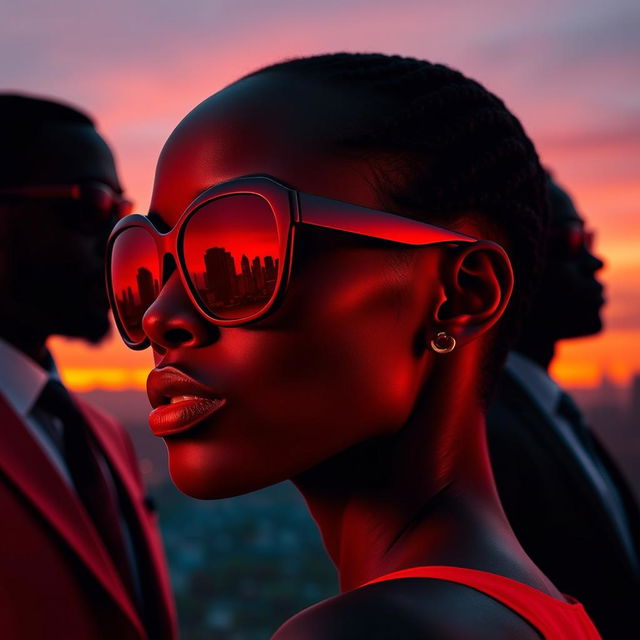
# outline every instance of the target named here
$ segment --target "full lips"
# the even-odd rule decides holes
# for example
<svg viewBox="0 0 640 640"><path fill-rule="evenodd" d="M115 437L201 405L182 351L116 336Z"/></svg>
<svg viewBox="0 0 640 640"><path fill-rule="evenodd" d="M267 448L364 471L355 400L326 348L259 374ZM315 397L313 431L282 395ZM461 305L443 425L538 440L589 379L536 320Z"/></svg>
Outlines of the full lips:
<svg viewBox="0 0 640 640"><path fill-rule="evenodd" d="M195 397L171 404L160 405L150 413L149 420L150 427L155 436L162 437L182 433L190 429L222 408L226 403L226 399Z"/></svg>

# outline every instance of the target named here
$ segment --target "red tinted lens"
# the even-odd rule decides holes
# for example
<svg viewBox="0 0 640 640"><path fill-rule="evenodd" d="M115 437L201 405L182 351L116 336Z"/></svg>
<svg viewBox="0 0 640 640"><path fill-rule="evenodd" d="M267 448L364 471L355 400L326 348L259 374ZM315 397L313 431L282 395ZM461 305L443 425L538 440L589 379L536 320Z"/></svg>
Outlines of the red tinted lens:
<svg viewBox="0 0 640 640"><path fill-rule="evenodd" d="M111 255L111 283L115 305L114 311L117 315L129 341L136 343L142 342L145 336L142 327L142 317L158 295L160 284L160 273L157 249L152 235L141 227L130 227L118 235L113 244Z"/></svg>
<svg viewBox="0 0 640 640"><path fill-rule="evenodd" d="M221 197L206 203L193 214L186 224L182 238L182 243L185 267L193 289L203 305L212 316L222 319L240 319L250 317L264 309L273 296L278 278L280 261L278 231L274 214L269 204L258 195L240 194Z"/></svg>
<svg viewBox="0 0 640 640"><path fill-rule="evenodd" d="M580 227L576 226L568 229L566 233L568 253L572 258L578 255L584 246L584 230Z"/></svg>

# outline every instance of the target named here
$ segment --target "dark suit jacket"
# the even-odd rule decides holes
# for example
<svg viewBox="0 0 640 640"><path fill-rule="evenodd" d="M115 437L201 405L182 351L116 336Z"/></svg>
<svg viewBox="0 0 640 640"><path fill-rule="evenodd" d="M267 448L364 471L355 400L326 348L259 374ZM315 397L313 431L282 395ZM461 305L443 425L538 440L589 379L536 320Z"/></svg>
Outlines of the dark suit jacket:
<svg viewBox="0 0 640 640"><path fill-rule="evenodd" d="M112 469L130 508L129 525L142 550L138 558L143 586L147 584L153 619L148 633L86 511L6 401L0 396L0 637L9 640L40 640L46 638L64 638L70 640L170 640L176 637L176 621L163 552L154 515L147 507L131 443L125 432L108 417L87 405L78 402L89 426L94 432L102 452Z"/></svg>
<svg viewBox="0 0 640 640"><path fill-rule="evenodd" d="M532 559L563 593L574 596L583 604L606 640L640 638L640 574L630 566L617 530L597 491L568 446L522 386L508 373L504 371L488 415L488 435L490 452L499 493L508 517L519 540ZM619 491L627 513L636 549L640 552L640 512L629 487L606 451L597 443L602 459Z"/></svg>

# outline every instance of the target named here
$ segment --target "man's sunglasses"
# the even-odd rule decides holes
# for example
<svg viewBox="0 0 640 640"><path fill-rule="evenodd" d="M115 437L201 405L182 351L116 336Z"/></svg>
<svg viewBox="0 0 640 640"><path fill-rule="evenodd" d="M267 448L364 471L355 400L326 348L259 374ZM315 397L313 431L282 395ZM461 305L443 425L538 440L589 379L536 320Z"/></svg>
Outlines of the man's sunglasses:
<svg viewBox="0 0 640 640"><path fill-rule="evenodd" d="M131 213L132 207L132 202L106 184L92 181L87 183L58 185L30 185L0 189L0 197L37 199L74 201L80 204L82 208L99 215L101 220L108 221L114 218L119 219Z"/></svg>
<svg viewBox="0 0 640 640"><path fill-rule="evenodd" d="M134 214L122 219L114 228L108 241L107 256L107 287L117 326L125 343L132 349L142 349L150 344L142 328L143 315L158 296L165 279L165 256L172 256L183 285L192 303L204 318L216 325L237 326L259 320L272 311L285 292L290 275L295 231L302 226L320 227L412 246L422 246L440 243L473 243L476 238L395 214L371 209L291 189L268 177L256 176L236 179L208 188L190 204L170 231L162 234L147 216Z"/></svg>
<svg viewBox="0 0 640 640"><path fill-rule="evenodd" d="M578 258L582 251L592 252L595 236L594 231L586 229L582 220L576 220L565 223L564 225L552 228L549 233L549 251L551 256L561 259L568 259L572 260Z"/></svg>

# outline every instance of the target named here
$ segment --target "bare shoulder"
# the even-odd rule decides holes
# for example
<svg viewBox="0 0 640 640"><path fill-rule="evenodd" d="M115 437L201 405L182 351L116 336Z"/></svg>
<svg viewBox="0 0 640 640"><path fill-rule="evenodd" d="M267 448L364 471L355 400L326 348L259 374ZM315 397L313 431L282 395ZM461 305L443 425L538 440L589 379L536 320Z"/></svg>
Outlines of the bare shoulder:
<svg viewBox="0 0 640 640"><path fill-rule="evenodd" d="M486 595L465 586L438 580L416 579L402 579L372 585L333 597L304 610L283 624L271 640L379 640L497 640L541 640L542 636L522 618L500 603Z"/></svg>

